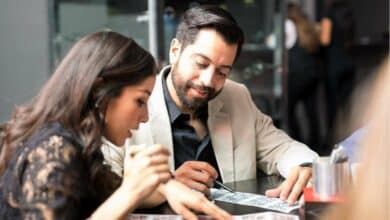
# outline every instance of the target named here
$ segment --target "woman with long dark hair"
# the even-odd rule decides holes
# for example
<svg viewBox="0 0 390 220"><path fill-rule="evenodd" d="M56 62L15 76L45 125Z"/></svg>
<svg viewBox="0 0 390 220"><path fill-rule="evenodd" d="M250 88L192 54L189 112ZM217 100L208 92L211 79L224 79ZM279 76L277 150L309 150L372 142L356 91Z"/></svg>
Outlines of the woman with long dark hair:
<svg viewBox="0 0 390 220"><path fill-rule="evenodd" d="M54 73L35 98L28 104L17 108L8 122L2 126L0 164L0 219L76 219L89 217L93 219L115 219L122 218L156 194L157 187L171 180L168 163L169 150L159 145L155 145L143 150L135 146L124 159L123 181L103 163L103 156L100 149L103 139L119 146L123 145L126 139L131 136L131 129L137 129L139 124L148 120L146 103L152 91L155 81L156 68L153 57L131 39L114 32L99 32L87 36L78 41L67 54ZM175 210L175 206L183 206L205 212L219 219L230 217L197 193L194 200L204 203L196 207L183 201L169 201ZM195 195L192 191L179 185L176 189L191 196ZM188 217L195 216L187 209L182 207L178 213Z"/></svg>

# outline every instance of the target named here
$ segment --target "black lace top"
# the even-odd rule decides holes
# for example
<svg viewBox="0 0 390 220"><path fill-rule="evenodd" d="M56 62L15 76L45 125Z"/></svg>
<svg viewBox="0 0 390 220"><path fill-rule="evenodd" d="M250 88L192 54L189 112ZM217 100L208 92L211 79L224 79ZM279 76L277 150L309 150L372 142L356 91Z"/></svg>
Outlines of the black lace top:
<svg viewBox="0 0 390 220"><path fill-rule="evenodd" d="M100 202L92 195L87 179L88 171L84 165L81 153L82 151L82 145L78 138L66 130L59 123L52 123L41 129L25 141L22 146L17 149L0 181L0 219L80 219L88 217Z"/></svg>

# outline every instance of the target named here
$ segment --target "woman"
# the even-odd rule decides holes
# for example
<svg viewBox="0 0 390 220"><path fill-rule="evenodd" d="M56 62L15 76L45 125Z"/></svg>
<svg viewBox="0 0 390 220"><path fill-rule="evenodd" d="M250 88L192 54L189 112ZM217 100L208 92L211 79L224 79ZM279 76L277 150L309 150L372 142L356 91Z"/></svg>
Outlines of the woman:
<svg viewBox="0 0 390 220"><path fill-rule="evenodd" d="M167 193L176 190L188 196L173 198L167 196L171 206L186 218L195 218L189 208L201 211L220 219L229 218L228 214L211 204L207 199L171 180L168 165L169 152L164 147L156 145L144 150L135 147L126 155L122 182L103 164L103 157L100 148L102 141L101 137L117 145L123 145L126 138L131 137L131 129L137 129L139 124L148 120L146 103L154 86L156 69L152 56L130 39L113 32L99 32L84 37L73 46L47 83L43 87L37 96L27 105L17 108L12 117L3 127L3 138L0 159L0 219L76 219L89 217L93 219L120 219L146 201L154 199L157 187L161 184L161 193ZM201 203L197 205L187 202L188 198Z"/></svg>
<svg viewBox="0 0 390 220"><path fill-rule="evenodd" d="M287 9L287 18L292 21L296 28L297 32L297 40L293 46L293 47L288 50L288 114L290 135L297 140L304 141L303 134L300 124L296 116L295 112L297 105L302 100L308 117L308 129L309 133L308 138L305 142L312 147L319 146L320 142L319 138L317 113L316 108L316 91L319 83L320 75L318 57L318 51L320 43L318 35L313 24L307 17L298 5L289 2ZM320 148L313 148L318 153L322 153Z"/></svg>

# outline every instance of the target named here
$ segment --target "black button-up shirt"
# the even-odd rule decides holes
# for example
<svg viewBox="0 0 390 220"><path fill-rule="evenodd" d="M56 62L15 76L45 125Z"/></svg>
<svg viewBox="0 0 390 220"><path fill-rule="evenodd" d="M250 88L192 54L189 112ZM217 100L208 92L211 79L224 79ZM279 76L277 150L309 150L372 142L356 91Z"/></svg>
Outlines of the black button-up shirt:
<svg viewBox="0 0 390 220"><path fill-rule="evenodd" d="M169 93L167 86L165 77L163 75L163 90L165 102L166 103L170 120L173 138L175 168L177 169L179 167L185 162L191 160L202 161L207 162L211 165L217 170L218 174L218 180L222 181L221 180L220 174L214 151L212 145L210 137L208 133L200 140L197 135L194 128L189 124L190 116L189 114L182 113L173 100ZM207 126L208 112L208 107L209 106L205 105L196 112L195 115L197 117Z"/></svg>

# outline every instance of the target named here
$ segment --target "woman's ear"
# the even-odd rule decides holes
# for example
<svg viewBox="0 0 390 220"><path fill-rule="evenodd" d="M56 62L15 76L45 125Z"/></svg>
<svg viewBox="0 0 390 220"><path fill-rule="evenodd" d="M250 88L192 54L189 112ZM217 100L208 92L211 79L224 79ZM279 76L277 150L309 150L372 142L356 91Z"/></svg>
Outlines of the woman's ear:
<svg viewBox="0 0 390 220"><path fill-rule="evenodd" d="M179 58L181 52L181 48L182 46L178 39L174 38L171 42L170 46L169 55L169 60L171 65L172 65L176 64Z"/></svg>

